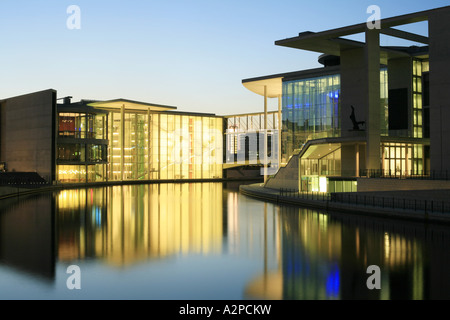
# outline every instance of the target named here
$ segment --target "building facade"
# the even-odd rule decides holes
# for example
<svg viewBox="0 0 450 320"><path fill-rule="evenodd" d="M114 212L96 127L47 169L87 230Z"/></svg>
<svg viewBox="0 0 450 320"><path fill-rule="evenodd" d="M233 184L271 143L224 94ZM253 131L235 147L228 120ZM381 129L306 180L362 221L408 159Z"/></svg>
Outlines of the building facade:
<svg viewBox="0 0 450 320"><path fill-rule="evenodd" d="M58 103L54 89L1 100L1 158L9 172L38 172L48 183L82 183L116 181L221 179L223 158L223 118L212 114L205 114L178 112L175 107L152 104L122 99L107 101L97 101L85 100L73 103L66 97L63 103Z"/></svg>
<svg viewBox="0 0 450 320"><path fill-rule="evenodd" d="M284 166L278 174L283 180L287 176L294 177L287 185L303 191L316 192L355 191L357 177L442 175L450 170L450 148L442 142L449 127L443 120L450 108L445 100L450 91L448 76L450 49L448 44L450 7L436 9L382 20L380 29L369 29L366 23L322 32L304 32L293 38L276 41L276 45L320 53L319 62L323 64L322 68L273 75L243 80L243 85L248 89L267 98L279 98L282 115L281 161ZM428 37L395 29L399 26L428 21ZM380 36L388 36L413 42L413 46L380 46ZM344 37L363 33L366 41L354 41ZM282 182L268 181L273 186L281 186ZM282 173L283 169L290 170L290 174Z"/></svg>

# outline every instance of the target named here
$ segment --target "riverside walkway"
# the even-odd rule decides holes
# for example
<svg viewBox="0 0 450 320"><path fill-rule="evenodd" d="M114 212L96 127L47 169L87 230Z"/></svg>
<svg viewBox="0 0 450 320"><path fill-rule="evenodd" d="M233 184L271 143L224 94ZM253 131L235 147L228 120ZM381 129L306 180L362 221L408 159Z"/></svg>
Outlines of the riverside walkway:
<svg viewBox="0 0 450 320"><path fill-rule="evenodd" d="M286 190L282 190L266 188L261 184L253 184L251 185L240 185L240 192L244 195L265 201L274 202L280 204L296 205L296 206L321 210L370 215L421 221L450 223L450 190L444 190L409 191L349 193L335 193L331 194L317 193L302 193Z"/></svg>

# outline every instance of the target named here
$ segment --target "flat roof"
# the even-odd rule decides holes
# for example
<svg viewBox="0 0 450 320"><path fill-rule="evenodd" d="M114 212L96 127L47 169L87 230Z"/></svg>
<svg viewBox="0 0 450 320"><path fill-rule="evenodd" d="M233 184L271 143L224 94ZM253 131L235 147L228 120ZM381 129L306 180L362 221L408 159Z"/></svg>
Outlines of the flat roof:
<svg viewBox="0 0 450 320"><path fill-rule="evenodd" d="M331 67L324 67L299 71L283 73L259 77L246 79L242 80L242 84L249 90L264 97L264 87L267 87L267 92L268 98L276 98L280 95L282 95L282 82L290 79L311 78L315 77L335 74L339 73L340 67L338 66Z"/></svg>
<svg viewBox="0 0 450 320"><path fill-rule="evenodd" d="M106 101L101 101L89 103L86 105L97 108L114 109L121 109L123 105L127 109L145 111L151 110L152 111L161 111L176 110L178 107L163 105L155 104L124 99L120 98L121 99L117 99Z"/></svg>
<svg viewBox="0 0 450 320"><path fill-rule="evenodd" d="M355 41L339 38L342 37L362 33L367 30L367 22L358 24L320 32L311 32L309 31L301 33L298 36L281 40L275 41L275 45L299 49L336 55L340 55L340 51L349 48L360 46L362 43ZM380 20L381 26L380 33L404 39L410 40L427 44L429 38L395 29L393 27L425 21L429 20L429 15L441 11L450 9L450 5L444 7L388 18Z"/></svg>

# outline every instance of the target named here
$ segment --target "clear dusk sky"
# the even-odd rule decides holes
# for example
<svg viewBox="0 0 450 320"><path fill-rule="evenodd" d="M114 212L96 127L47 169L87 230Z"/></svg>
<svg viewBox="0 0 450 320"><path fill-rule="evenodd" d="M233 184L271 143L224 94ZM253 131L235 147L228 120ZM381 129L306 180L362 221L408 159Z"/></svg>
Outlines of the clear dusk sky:
<svg viewBox="0 0 450 320"><path fill-rule="evenodd" d="M300 32L325 30L365 22L371 16L366 12L369 5L378 5L384 18L450 5L450 1L425 0L308 0L189 0L70 0L0 0L0 59L1 63L0 82L0 99L51 88L58 90L58 97L73 96L74 100L87 99L103 100L121 98L175 106L181 111L204 112L221 115L263 111L263 98L242 87L241 79L319 67L317 60L319 54L275 46L274 41L295 36ZM69 30L65 22L71 15L66 12L69 5L77 5L81 11L81 30ZM426 35L426 24L420 23L403 29ZM391 38L385 38L384 44L391 45L398 44ZM270 108L275 109L277 101L271 101Z"/></svg>

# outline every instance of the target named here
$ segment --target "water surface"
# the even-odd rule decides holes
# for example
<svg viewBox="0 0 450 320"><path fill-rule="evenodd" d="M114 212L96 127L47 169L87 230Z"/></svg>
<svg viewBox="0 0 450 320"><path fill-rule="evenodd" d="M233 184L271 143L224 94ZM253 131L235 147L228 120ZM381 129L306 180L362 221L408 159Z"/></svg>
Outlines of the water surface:
<svg viewBox="0 0 450 320"><path fill-rule="evenodd" d="M218 183L157 184L69 190L1 201L0 214L0 299L148 299L181 300L300 299L450 299L450 227L353 215L328 213L262 202L240 195L236 186ZM81 290L68 290L67 285L67 268L72 265L80 266L81 273ZM381 290L369 290L366 283L369 276L366 268L371 265L378 265L381 270Z"/></svg>

